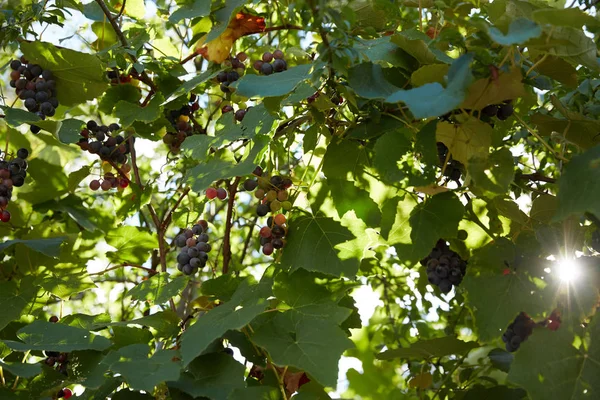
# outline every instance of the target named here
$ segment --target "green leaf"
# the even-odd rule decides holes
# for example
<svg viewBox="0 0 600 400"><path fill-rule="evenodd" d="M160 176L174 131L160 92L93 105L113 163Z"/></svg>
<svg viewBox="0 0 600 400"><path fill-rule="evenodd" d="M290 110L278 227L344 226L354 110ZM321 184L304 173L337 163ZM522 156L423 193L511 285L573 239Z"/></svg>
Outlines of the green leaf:
<svg viewBox="0 0 600 400"><path fill-rule="evenodd" d="M41 287L63 300L68 300L73 295L83 291L97 287L90 277L85 271L81 271L79 267L75 269L71 271L74 272L69 274L62 273L58 276L54 274L45 275L45 276L37 282Z"/></svg>
<svg viewBox="0 0 600 400"><path fill-rule="evenodd" d="M105 75L105 67L97 56L63 48L58 48L49 43L36 41L34 42L21 42L20 47L26 58L32 63L39 64L42 68L51 70L56 80L57 98L62 106L73 106L100 97L107 87L107 81Z"/></svg>
<svg viewBox="0 0 600 400"><path fill-rule="evenodd" d="M543 194L533 200L532 205L530 212L530 217L534 219L543 223L550 223L552 219L555 214L558 207L558 199L554 196Z"/></svg>
<svg viewBox="0 0 600 400"><path fill-rule="evenodd" d="M478 119L470 118L462 124L451 124L447 122L441 122L437 124L437 129L436 134L437 140L445 144L451 152L453 159L458 161L468 167L469 159L477 155L482 158L485 158L492 141L493 131L489 124L483 122Z"/></svg>
<svg viewBox="0 0 600 400"><path fill-rule="evenodd" d="M599 23L595 18L578 8L562 8L558 9L552 8L544 8L546 9L535 10L532 14L532 19L541 24L547 24L555 26L565 26L573 28L580 29L585 25L597 28Z"/></svg>
<svg viewBox="0 0 600 400"><path fill-rule="evenodd" d="M498 348L496 348L491 350L488 354L488 359L489 357L491 363L495 368L499 369L504 372L508 373L510 371L510 367L514 359L513 354L505 350Z"/></svg>
<svg viewBox="0 0 600 400"><path fill-rule="evenodd" d="M75 171L70 173L68 177L68 188L71 193L75 192L84 179L89 175L91 171L91 167L85 166Z"/></svg>
<svg viewBox="0 0 600 400"><path fill-rule="evenodd" d="M60 245L68 238L63 236L64 237L55 237L43 239L38 239L24 240L18 239L10 240L0 243L0 251L4 251L10 247L16 244L22 244L32 250L40 253L50 257L58 258L60 251Z"/></svg>
<svg viewBox="0 0 600 400"><path fill-rule="evenodd" d="M474 276L467 274L461 284L467 292L468 302L472 308L475 318L475 323L478 329L480 340L485 342L500 338L507 327L521 311L526 311L530 316L535 316L552 307L552 299L543 297L545 293L540 290L521 272L504 275L499 274Z"/></svg>
<svg viewBox="0 0 600 400"><path fill-rule="evenodd" d="M351 231L333 219L324 216L305 213L297 213L292 215L289 223L291 228L288 233L286 249L281 259L281 266L292 271L302 268L311 271L321 272L328 275L352 277L358 272L359 260L356 253L362 253L362 249L358 249L353 242L355 238Z"/></svg>
<svg viewBox="0 0 600 400"><path fill-rule="evenodd" d="M184 364L188 364L205 350L215 340L230 330L242 328L258 315L264 311L267 305L267 298L271 290L271 284L269 279L264 279L258 284L251 285L248 280L240 284L230 301L224 303L218 307L212 309L197 319L197 321L183 333L181 341L181 348Z"/></svg>
<svg viewBox="0 0 600 400"><path fill-rule="evenodd" d="M230 274L226 274L216 278L210 279L203 282L201 288L202 295L213 296L223 301L229 301L239 286L244 280L243 278L237 277Z"/></svg>
<svg viewBox="0 0 600 400"><path fill-rule="evenodd" d="M231 394L228 400L281 400L281 394L279 389L273 387L265 386L257 386L255 387L249 387L242 389L235 389Z"/></svg>
<svg viewBox="0 0 600 400"><path fill-rule="evenodd" d="M252 74L247 74L238 81L237 86L236 94L240 96L249 97L274 97L286 95L291 92L302 82L308 79L313 65L311 64L303 64L288 69L280 73L276 73L268 76L264 76Z"/></svg>
<svg viewBox="0 0 600 400"><path fill-rule="evenodd" d="M386 76L386 70L377 64L369 63L363 63L355 66L350 69L349 72L348 82L351 88L360 96L369 99L382 99L388 97L400 89L389 81Z"/></svg>
<svg viewBox="0 0 600 400"><path fill-rule="evenodd" d="M552 29L550 39L545 35L537 39L533 39L526 44L528 48L552 55L565 58L566 60L575 64L580 64L592 70L597 72L600 68L597 58L597 51L595 43L591 38L587 37L582 30L569 27L557 26Z"/></svg>
<svg viewBox="0 0 600 400"><path fill-rule="evenodd" d="M37 375L41 373L41 364L32 364L13 362L6 362L0 361L0 367L12 374L12 375L26 378L30 378Z"/></svg>
<svg viewBox="0 0 600 400"><path fill-rule="evenodd" d="M454 61L448 72L448 83L446 88L437 82L428 84L409 90L399 90L387 97L385 102L392 103L404 102L416 119L441 116L459 107L465 97L467 88L474 78L470 69L470 64L473 58L473 54L466 54Z"/></svg>
<svg viewBox="0 0 600 400"><path fill-rule="evenodd" d="M91 315L81 314L75 313L77 314L70 314L63 317L60 321L61 324L72 326L80 328L91 331L99 330L103 329L111 323L110 315L103 313L104 314Z"/></svg>
<svg viewBox="0 0 600 400"><path fill-rule="evenodd" d="M228 25L231 19L232 15L240 9L246 2L246 0L226 0L225 7L218 10L214 13L214 17L215 23L206 38L206 43L207 43L220 36L224 32Z"/></svg>
<svg viewBox="0 0 600 400"><path fill-rule="evenodd" d="M556 134L554 132L560 132L567 141L575 144L585 150L597 145L599 141L597 134L600 129L600 121L594 120L577 113L572 113L568 114L574 119L557 118L549 115L539 114L532 115L531 120L537 127L542 136L549 137Z"/></svg>
<svg viewBox="0 0 600 400"><path fill-rule="evenodd" d="M503 34L500 30L494 27L489 28L488 33L495 42L505 46L508 46L518 44L523 44L531 39L539 37L542 33L542 28L534 22L526 18L518 18L510 23L507 34Z"/></svg>
<svg viewBox="0 0 600 400"><path fill-rule="evenodd" d="M122 127L127 127L134 123L132 122L139 121L149 123L159 118L162 114L162 108L161 104L165 100L162 94L158 92L144 108L135 103L129 103L128 101L120 100L115 106L115 114L120 120Z"/></svg>
<svg viewBox="0 0 600 400"><path fill-rule="evenodd" d="M39 121L41 121L40 117L33 113L23 110L6 106L0 106L0 107L4 112L5 116L5 120L8 125L16 128L17 127L25 123L33 123Z"/></svg>
<svg viewBox="0 0 600 400"><path fill-rule="evenodd" d="M477 189L482 190L485 196L490 198L496 195L504 195L507 191L514 178L514 162L512 154L509 149L504 148L492 153L486 159L476 156L470 159L468 166L468 171L475 183Z"/></svg>
<svg viewBox="0 0 600 400"><path fill-rule="evenodd" d="M100 99L98 109L106 114L112 114L116 106L119 101L124 101L128 103L138 103L142 97L139 88L129 84L119 84L108 88L102 98Z"/></svg>
<svg viewBox="0 0 600 400"><path fill-rule="evenodd" d="M384 204L382 210L382 220L381 233L390 245L395 245L399 255L402 254L403 259L410 260L417 260L421 257L415 254L412 244L412 231L410 221L410 215L417 205L415 198L409 195L405 195L403 199L397 197L387 200Z"/></svg>
<svg viewBox="0 0 600 400"><path fill-rule="evenodd" d="M544 60L534 69L541 74L556 80L570 87L576 87L578 83L577 71L575 67L560 57L552 56L547 55L545 60ZM576 9L566 9L560 11L573 10L578 10Z"/></svg>
<svg viewBox="0 0 600 400"><path fill-rule="evenodd" d="M130 387L137 390L143 390L148 392L152 392L156 386L163 382L178 379L180 375L181 365L178 359L178 352L171 350L158 350L149 358L150 347L146 344L134 344L122 348L115 352L110 353L102 362L108 365L110 370L116 373L121 374Z"/></svg>
<svg viewBox="0 0 600 400"><path fill-rule="evenodd" d="M440 238L446 239L455 237L458 230L458 225L464 213L464 207L456 195L450 192L433 195L429 200L418 205L414 210L410 217L411 234L410 235L417 258L425 257L431 250Z"/></svg>
<svg viewBox="0 0 600 400"><path fill-rule="evenodd" d="M565 218L572 214L590 212L600 218L600 144L582 154L574 156L566 166L564 172L558 182L559 187L557 196L558 200L558 208L555 219L560 220Z"/></svg>
<svg viewBox="0 0 600 400"><path fill-rule="evenodd" d="M600 372L600 318L596 315L586 329L589 333L589 340L586 350L573 347L574 337L570 331L562 327L556 331L552 331L545 329L536 329L531 337L526 342L522 343L509 372L508 380L517 384L526 389L533 400L553 398L560 399L592 399L600 396L600 384L596 378Z"/></svg>
<svg viewBox="0 0 600 400"><path fill-rule="evenodd" d="M190 19L198 17L202 17L210 14L211 8L211 3L203 0L192 0L191 4L186 4L180 7L172 13L169 17L169 21L172 23L176 23L183 19Z"/></svg>
<svg viewBox="0 0 600 400"><path fill-rule="evenodd" d="M355 140L332 140L327 149L323 163L323 172L327 178L334 179L346 179L352 181L356 180L362 176L364 167L368 162L367 148Z"/></svg>
<svg viewBox="0 0 600 400"><path fill-rule="evenodd" d="M429 64L433 64L438 62L437 56L430 50L425 40L430 40L427 36L419 38L412 38L411 35L404 32L400 32L392 36L391 41L409 54L417 60L419 64L424 65Z"/></svg>
<svg viewBox="0 0 600 400"><path fill-rule="evenodd" d="M17 336L23 342L8 341L4 341L10 348L17 351L38 350L44 350L62 352L69 352L77 350L85 350L89 349L102 351L111 346L111 342L107 339L101 336L93 334L86 330L58 323L53 323L42 321L36 321L17 331Z"/></svg>
<svg viewBox="0 0 600 400"><path fill-rule="evenodd" d="M128 262L140 265L144 263L150 256L151 250L158 246L156 235L142 228L131 226L122 226L109 231L105 238L107 243L111 246L115 247L116 251L107 253L107 256L112 260L123 263Z"/></svg>
<svg viewBox="0 0 600 400"><path fill-rule="evenodd" d="M148 326L154 328L157 332L157 337L172 337L180 332L179 324L181 321L177 314L169 309L170 310L162 311L144 317L122 322L114 322L109 325L122 326L133 325Z"/></svg>
<svg viewBox="0 0 600 400"><path fill-rule="evenodd" d="M482 399L491 400L521 400L527 398L527 393L525 390L517 388L510 388L506 386L498 386L486 387L478 385L475 385L464 393L464 397L461 397L461 400L478 400Z"/></svg>
<svg viewBox="0 0 600 400"><path fill-rule="evenodd" d="M163 304L173 297L179 294L188 283L188 279L184 276L179 276L173 279L169 279L169 273L158 273L149 278L132 288L128 293L132 298L134 300L145 301L153 305L158 305Z"/></svg>
<svg viewBox="0 0 600 400"><path fill-rule="evenodd" d="M0 331L6 327L12 320L18 320L21 314L25 308L31 305L35 298L38 291L38 287L31 284L30 282L22 281L19 288L17 281L12 280L10 281L4 281L0 282Z"/></svg>
<svg viewBox="0 0 600 400"><path fill-rule="evenodd" d="M337 380L339 359L345 350L352 348L353 344L339 327L329 321L313 318L304 318L293 325L285 315L287 312L276 316L273 320L257 329L251 339L257 345L262 347L269 352L274 363L280 365L290 365L305 371L312 377L323 385L335 387Z"/></svg>
<svg viewBox="0 0 600 400"><path fill-rule="evenodd" d="M398 132L390 132L379 137L374 147L373 167L379 171L380 176L384 182L392 184L399 181L404 177L404 173L401 168L401 158L410 151L412 150L412 144L409 138L411 134L406 128Z"/></svg>
<svg viewBox="0 0 600 400"><path fill-rule="evenodd" d="M191 92L203 83L215 77L220 71L216 71L208 70L200 74L185 82L180 86L172 93L170 95L166 101L164 101L162 105L170 102L183 95L186 95Z"/></svg>
<svg viewBox="0 0 600 400"><path fill-rule="evenodd" d="M425 84L437 82L437 83L444 84L445 82L444 78L448 73L450 66L446 64L432 64L428 65L424 65L420 68L412 73L411 78L411 82L412 86L417 87L425 85Z"/></svg>
<svg viewBox="0 0 600 400"><path fill-rule="evenodd" d="M190 373L183 374L180 380L172 382L168 382L169 387L175 387L196 398L201 397L216 400L227 400L234 391L241 390L245 387L244 379L245 367L230 356L223 353L214 353L197 357L189 366Z"/></svg>
<svg viewBox="0 0 600 400"><path fill-rule="evenodd" d="M437 358L455 354L462 355L479 346L478 342L465 342L453 336L446 336L444 337L419 341L411 344L409 347L399 348L385 351L376 355L377 359L384 360L389 360L399 358L413 358L424 359Z"/></svg>

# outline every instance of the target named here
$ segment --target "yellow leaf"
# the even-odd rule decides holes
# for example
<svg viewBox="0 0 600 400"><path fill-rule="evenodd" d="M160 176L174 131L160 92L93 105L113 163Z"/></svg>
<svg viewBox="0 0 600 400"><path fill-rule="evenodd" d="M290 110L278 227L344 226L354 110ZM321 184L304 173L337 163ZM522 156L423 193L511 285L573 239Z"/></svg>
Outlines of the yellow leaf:
<svg viewBox="0 0 600 400"><path fill-rule="evenodd" d="M453 159L459 161L464 165L468 165L468 161L473 155L478 155L485 159L488 155L488 150L491 144L493 130L490 125L475 118L470 118L462 124L453 124L446 122L437 123L436 135L437 141L444 143L448 148L451 153Z"/></svg>
<svg viewBox="0 0 600 400"><path fill-rule="evenodd" d="M445 192L449 190L447 187L443 186L439 186L435 184L429 184L431 185L415 187L415 191L429 195L434 195L436 194Z"/></svg>
<svg viewBox="0 0 600 400"><path fill-rule="evenodd" d="M518 67L514 67L507 73L500 74L497 79L486 78L477 80L469 87L467 97L460 107L464 109L473 109L478 110L483 108L488 105L501 103L506 100L512 100L526 95L525 90L523 85L521 72Z"/></svg>
<svg viewBox="0 0 600 400"><path fill-rule="evenodd" d="M429 388L432 384L433 382L433 378L431 374L429 373L424 373L414 376L409 382L409 387L414 389L415 388L425 389Z"/></svg>

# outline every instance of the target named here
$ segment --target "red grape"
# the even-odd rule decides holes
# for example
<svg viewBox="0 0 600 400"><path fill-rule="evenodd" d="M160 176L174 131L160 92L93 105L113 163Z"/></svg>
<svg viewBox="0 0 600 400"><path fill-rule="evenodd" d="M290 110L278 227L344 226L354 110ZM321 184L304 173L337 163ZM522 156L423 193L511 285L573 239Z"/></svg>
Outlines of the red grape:
<svg viewBox="0 0 600 400"><path fill-rule="evenodd" d="M213 198L217 197L217 189L210 187L206 189L206 197L210 200L215 199Z"/></svg>

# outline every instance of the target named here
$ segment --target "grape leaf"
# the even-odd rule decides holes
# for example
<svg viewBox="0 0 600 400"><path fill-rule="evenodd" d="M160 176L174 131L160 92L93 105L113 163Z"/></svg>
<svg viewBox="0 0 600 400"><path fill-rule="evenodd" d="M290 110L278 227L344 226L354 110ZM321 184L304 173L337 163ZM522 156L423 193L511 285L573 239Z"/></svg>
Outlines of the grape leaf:
<svg viewBox="0 0 600 400"><path fill-rule="evenodd" d="M90 277L85 271L81 271L81 268L78 267L68 273L62 273L58 276L52 273L45 276L37 282L41 287L63 300L68 300L71 295L90 289L97 287Z"/></svg>
<svg viewBox="0 0 600 400"><path fill-rule="evenodd" d="M489 28L488 33L493 40L501 45L508 46L518 44L522 44L526 42L530 39L539 37L542 33L542 27L527 18L517 18L510 23L507 34L503 34L498 28L492 27Z"/></svg>
<svg viewBox="0 0 600 400"><path fill-rule="evenodd" d="M158 273L149 278L132 288L128 293L134 301L135 300L145 301L152 305L158 305L163 304L173 297L179 294L188 283L188 279L184 276L179 276L169 280L169 273Z"/></svg>
<svg viewBox="0 0 600 400"><path fill-rule="evenodd" d="M142 228L131 226L122 226L118 228L110 230L107 234L105 239L108 244L116 248L116 251L107 252L107 256L113 261L122 263L127 262L134 263L140 265L144 263L150 256L151 250L157 246L157 242L156 235Z"/></svg>
<svg viewBox="0 0 600 400"><path fill-rule="evenodd" d="M106 314L106 313L94 315L89 315L76 313L74 314L70 314L65 316L60 320L61 324L77 327L87 330L94 331L103 329L111 323L110 315Z"/></svg>
<svg viewBox="0 0 600 400"><path fill-rule="evenodd" d="M350 87L360 96L369 99L383 99L388 97L400 89L400 87L396 86L387 79L386 70L377 64L369 63L362 63L352 67L349 71L348 82Z"/></svg>
<svg viewBox="0 0 600 400"><path fill-rule="evenodd" d="M517 388L510 388L506 386L500 386L486 387L479 385L474 385L468 390L464 392L464 397L461 397L461 400L479 400L483 399L488 400L521 400L527 398L527 393L525 390Z"/></svg>
<svg viewBox="0 0 600 400"><path fill-rule="evenodd" d="M41 364L31 364L15 362L6 362L0 361L0 367L12 374L16 376L28 378L35 376L41 373Z"/></svg>
<svg viewBox="0 0 600 400"><path fill-rule="evenodd" d="M267 76L263 76L252 74L248 74L244 76L237 82L236 95L247 97L274 97L286 95L291 92L302 82L309 78L309 74L314 64L305 64L292 67L285 71Z"/></svg>
<svg viewBox="0 0 600 400"><path fill-rule="evenodd" d="M57 258L60 253L60 245L68 238L63 236L64 237L57 237L41 239L22 240L22 239L7 240L0 244L0 251L4 251L10 247L16 244L22 244L32 250L43 254L47 256Z"/></svg>
<svg viewBox="0 0 600 400"><path fill-rule="evenodd" d="M460 107L466 109L479 110L489 105L502 103L503 101L510 100L525 96L526 92L522 80L521 68L515 67L506 73L502 71L495 80L489 78L479 79L469 86L468 93L466 98Z"/></svg>
<svg viewBox="0 0 600 400"><path fill-rule="evenodd" d="M133 325L148 326L156 329L158 337L171 337L177 334L180 330L179 325L180 319L171 309L155 313L148 316L127 321L118 322L114 322L109 325L122 326Z"/></svg>
<svg viewBox="0 0 600 400"><path fill-rule="evenodd" d="M6 327L12 320L17 320L25 308L33 302L38 291L38 287L31 284L30 282L22 281L19 286L17 282L13 280L8 281L4 281L0 282L0 331Z"/></svg>
<svg viewBox="0 0 600 400"><path fill-rule="evenodd" d="M107 80L105 74L105 67L97 56L63 48L56 47L49 43L36 41L34 42L21 42L20 47L24 54L31 63L39 64L42 68L51 70L56 80L57 98L62 106L72 106L98 98L107 89Z"/></svg>
<svg viewBox="0 0 600 400"><path fill-rule="evenodd" d="M240 284L230 301L224 303L218 307L212 309L198 318L196 322L183 333L181 340L181 348L184 364L188 364L199 355L215 340L230 330L242 328L267 308L267 298L271 291L272 280L264 278L259 284L250 284L248 280Z"/></svg>
<svg viewBox="0 0 600 400"><path fill-rule="evenodd" d="M502 334L507 327L522 310L532 316L536 316L552 307L552 297L546 298L549 293L540 290L522 273L512 273L507 275L482 275L478 276L466 275L461 285L466 290L469 304L473 309L475 317L475 323L478 329L480 340L485 342L500 338ZM495 301L490 301L491 297Z"/></svg>
<svg viewBox="0 0 600 400"><path fill-rule="evenodd" d="M600 144L582 154L574 156L565 168L564 172L558 182L559 187L557 195L559 206L554 220L560 220L565 218L572 214L590 212L600 218Z"/></svg>
<svg viewBox="0 0 600 400"><path fill-rule="evenodd" d="M490 125L483 122L478 119L472 118L461 124L451 124L447 122L441 122L437 124L437 129L436 134L437 140L445 144L451 152L453 159L458 161L467 167L470 158L476 155L485 158L492 140L493 130Z"/></svg>
<svg viewBox="0 0 600 400"><path fill-rule="evenodd" d="M509 149L504 148L490 154L487 159L476 156L471 158L468 167L468 171L475 183L475 188L482 191L486 197L491 198L497 195L502 195L506 193L514 178L514 162L512 154Z"/></svg>
<svg viewBox="0 0 600 400"><path fill-rule="evenodd" d="M561 57L574 64L580 64L592 70L597 72L600 68L596 55L597 51L595 42L585 34L582 30L564 26L554 26L550 32L550 38L546 34L536 39L530 40L527 44L528 48L548 54Z"/></svg>
<svg viewBox="0 0 600 400"><path fill-rule="evenodd" d="M115 105L115 116L120 119L121 127L127 127L134 123L132 122L139 121L149 123L159 118L162 114L162 105L164 98L162 94L158 92L144 108L135 103L131 103L127 101L121 100Z"/></svg>
<svg viewBox="0 0 600 400"><path fill-rule="evenodd" d="M178 381L174 381L168 382L168 386L177 388L196 398L200 397L216 400L227 400L232 392L239 390L245 387L244 378L245 369L244 366L225 353L213 353L201 356L195 359L189 366L190 372L184 373Z"/></svg>
<svg viewBox="0 0 600 400"><path fill-rule="evenodd" d="M404 173L400 167L400 159L413 148L409 139L410 133L406 128L397 132L390 132L379 137L374 147L373 167L377 169L383 181L389 183L394 183L399 181L404 177Z"/></svg>
<svg viewBox="0 0 600 400"><path fill-rule="evenodd" d="M362 176L364 165L368 165L369 162L366 148L357 141L353 140L343 140L339 141L333 140L327 148L323 163L323 172L327 178L346 179L352 181Z"/></svg>
<svg viewBox="0 0 600 400"><path fill-rule="evenodd" d="M352 277L358 272L359 261L356 257L358 252L362 253L362 249L358 249L352 241L356 238L352 232L335 220L319 215L314 215L306 213L296 213L290 219L290 228L287 238L286 250L281 259L281 267L290 268L292 272L302 267L307 270L320 272L330 275Z"/></svg>
<svg viewBox="0 0 600 400"><path fill-rule="evenodd" d="M169 22L176 23L183 19L190 19L198 17L202 17L210 14L211 8L211 3L203 0L192 0L190 3L184 4L172 13L169 17Z"/></svg>
<svg viewBox="0 0 600 400"><path fill-rule="evenodd" d="M256 344L267 350L271 356L275 364L293 366L305 371L323 385L335 387L337 380L339 359L345 350L354 346L338 326L329 321L310 317L300 319L294 324L286 315L289 311L278 315L271 321L257 329L250 339Z"/></svg>
<svg viewBox="0 0 600 400"><path fill-rule="evenodd" d="M107 114L111 114L119 101L124 101L130 103L138 103L141 98L141 93L138 87L130 84L119 84L108 88L99 102L99 110Z"/></svg>
<svg viewBox="0 0 600 400"><path fill-rule="evenodd" d="M36 350L43 350L65 352L90 349L99 351L104 350L111 346L111 342L107 339L101 336L93 334L86 330L58 323L53 323L42 321L35 321L17 331L17 336L22 342L11 341L7 340L4 341L11 349L19 351Z"/></svg>
<svg viewBox="0 0 600 400"><path fill-rule="evenodd" d="M600 372L600 319L597 314L587 328L590 336L586 351L583 347L579 349L573 347L574 336L568 329L562 327L556 331L544 329L536 329L528 340L521 344L520 349L516 354L507 379L526 389L533 400L553 398L560 399L591 399L600 397L600 382L596 379Z"/></svg>
<svg viewBox="0 0 600 400"><path fill-rule="evenodd" d="M581 29L585 25L592 27L597 28L599 23L595 18L578 8L546 8L542 9L536 10L531 15L533 20L541 24L548 24L556 26L566 26L578 29Z"/></svg>
<svg viewBox="0 0 600 400"><path fill-rule="evenodd" d="M414 358L425 359L442 357L455 354L462 355L475 348L479 347L478 342L465 342L453 336L444 337L420 341L413 343L408 347L394 349L385 351L376 355L377 359L384 360L390 360L398 358Z"/></svg>
<svg viewBox="0 0 600 400"><path fill-rule="evenodd" d="M242 389L235 389L231 394L228 400L281 400L281 394L278 388L267 386L256 386L254 387L249 387ZM294 396L299 398L298 395Z"/></svg>
<svg viewBox="0 0 600 400"><path fill-rule="evenodd" d="M40 117L34 113L23 110L16 108L5 106L0 106L0 107L4 112L5 116L5 120L8 125L13 127L17 127L25 123L32 123L36 122L41 121Z"/></svg>
<svg viewBox="0 0 600 400"><path fill-rule="evenodd" d="M429 200L418 205L412 213L409 220L411 228L410 236L413 244L414 253L417 258L425 257L431 250L440 238L451 238L455 237L458 229L458 225L464 213L464 207L456 195L450 192L433 195Z"/></svg>

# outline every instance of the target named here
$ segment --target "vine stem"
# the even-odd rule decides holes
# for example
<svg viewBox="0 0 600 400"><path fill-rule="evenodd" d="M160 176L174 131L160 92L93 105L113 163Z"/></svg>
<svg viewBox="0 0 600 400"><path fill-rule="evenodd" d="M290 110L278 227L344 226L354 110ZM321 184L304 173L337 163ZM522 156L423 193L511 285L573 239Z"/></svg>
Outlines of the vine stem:
<svg viewBox="0 0 600 400"><path fill-rule="evenodd" d="M534 130L526 123L521 119L519 115L515 113L514 115L517 120L537 139L543 144L543 146L547 148L550 152L552 154L559 160L568 162L568 159L567 159L559 154L557 154L555 150Z"/></svg>
<svg viewBox="0 0 600 400"><path fill-rule="evenodd" d="M101 275L107 272L118 269L126 267L131 267L139 269L141 269L147 272L151 275L153 275L157 273L157 271L153 270L154 269L144 267L140 265L135 264L125 263L126 264L121 264L116 266L105 269L102 271L94 273L89 274L90 276L97 275Z"/></svg>
<svg viewBox="0 0 600 400"><path fill-rule="evenodd" d="M444 385L447 381L452 375L460 366L464 361L468 353L466 353L458 360L457 361L456 365L450 370L440 385L440 386L435 393L431 400L435 400L438 396L441 390L444 386Z"/></svg>
<svg viewBox="0 0 600 400"><path fill-rule="evenodd" d="M182 193L181 195L169 212L165 215L161 224L161 230L166 231L172 220L172 215L178 207L182 201L187 195L190 192L191 188L187 187Z"/></svg>
<svg viewBox="0 0 600 400"><path fill-rule="evenodd" d="M240 181L241 177L237 176L229 186L228 191L229 193L226 217L226 224L224 237L223 242L223 274L227 274L232 255L231 250L231 243L230 239L231 233L231 228L233 223L232 218L233 211L235 198L235 194L237 193L237 188Z"/></svg>
<svg viewBox="0 0 600 400"><path fill-rule="evenodd" d="M518 177L522 179L533 181L539 181L549 183L555 183L556 179L542 175L542 174L535 172L537 173L527 174L523 174Z"/></svg>
<svg viewBox="0 0 600 400"><path fill-rule="evenodd" d="M243 262L247 252L252 235L254 228L257 223L258 219L258 215L257 217L256 215L251 225L249 225L250 227L248 234L245 240L244 245L241 256L240 257L240 265L243 265Z"/></svg>
<svg viewBox="0 0 600 400"><path fill-rule="evenodd" d="M142 183L140 175L138 166L137 165L137 160L135 148L133 139L133 135L128 138L129 142L130 152L131 156L132 168L134 172L138 186L140 187L140 191L144 189L144 185Z"/></svg>

